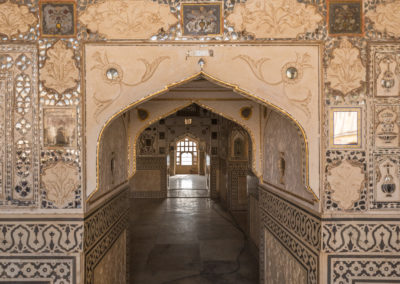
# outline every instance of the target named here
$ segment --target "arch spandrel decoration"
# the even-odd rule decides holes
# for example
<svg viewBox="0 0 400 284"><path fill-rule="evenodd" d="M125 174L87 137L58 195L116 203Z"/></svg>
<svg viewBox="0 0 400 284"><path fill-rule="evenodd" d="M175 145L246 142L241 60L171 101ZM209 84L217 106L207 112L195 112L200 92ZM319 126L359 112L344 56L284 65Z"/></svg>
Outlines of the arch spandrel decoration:
<svg viewBox="0 0 400 284"><path fill-rule="evenodd" d="M155 45L145 44L130 44L89 44L85 45L86 111L86 121L87 145L92 145L86 149L87 196L95 191L97 178L96 168L97 158L97 145L103 129L110 121L124 110L141 103L168 90L168 88L184 83L201 74L212 81L233 89L240 94L271 106L296 121L303 130L310 155L308 160L309 176L313 176L312 180L305 182L314 190L314 194L319 198L319 99L321 90L320 45L315 43L302 45L286 43L245 45L237 44L216 45L174 44ZM209 50L213 49L212 56L191 56L199 50ZM295 78L289 78L286 71L293 66L298 72ZM113 76L107 76L107 71L113 69ZM199 64L199 59L203 59L204 64ZM206 54L206 52L198 52L197 54Z"/></svg>

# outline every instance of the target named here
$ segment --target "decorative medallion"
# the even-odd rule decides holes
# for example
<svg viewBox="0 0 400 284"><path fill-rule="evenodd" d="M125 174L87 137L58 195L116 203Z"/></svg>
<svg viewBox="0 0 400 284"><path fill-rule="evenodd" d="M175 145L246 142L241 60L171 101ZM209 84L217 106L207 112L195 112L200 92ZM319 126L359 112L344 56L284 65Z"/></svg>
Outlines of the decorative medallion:
<svg viewBox="0 0 400 284"><path fill-rule="evenodd" d="M53 107L55 108L45 108L43 111L43 141L44 147L53 148L65 147L69 148L77 146L77 138L76 127L77 123L76 112L75 108Z"/></svg>
<svg viewBox="0 0 400 284"><path fill-rule="evenodd" d="M97 32L109 39L147 39L156 33L161 29L165 31L176 24L178 20L170 11L170 6L151 1L140 0L136 1L112 0L106 0L89 5L86 10L81 13L79 19L82 24L86 26L89 32Z"/></svg>
<svg viewBox="0 0 400 284"><path fill-rule="evenodd" d="M28 32L30 28L36 25L37 21L36 17L29 10L27 6L19 5L7 1L0 4L0 34L5 34L8 38L19 33L23 33Z"/></svg>
<svg viewBox="0 0 400 284"><path fill-rule="evenodd" d="M183 2L181 5L181 20L182 36L210 36L221 35L224 27L223 22L223 11L222 2L206 3L187 3Z"/></svg>
<svg viewBox="0 0 400 284"><path fill-rule="evenodd" d="M75 192L79 187L80 182L79 178L79 174L78 170L76 166L60 161L55 164L45 169L44 170L41 179L47 195L47 199L52 202L59 208L65 207L69 203L74 201L75 197Z"/></svg>
<svg viewBox="0 0 400 284"><path fill-rule="evenodd" d="M39 2L40 22L40 31L42 37L75 37L77 32L76 23L76 2L69 0L42 0Z"/></svg>
<svg viewBox="0 0 400 284"><path fill-rule="evenodd" d="M247 107L242 107L240 110L240 114L243 119L248 120L251 118L252 114L252 107L251 107L245 106Z"/></svg>
<svg viewBox="0 0 400 284"><path fill-rule="evenodd" d="M47 53L48 57L43 68L41 70L41 78L45 86L49 88L54 89L57 93L62 94L63 92L76 86L79 79L79 71L75 63L73 50L67 48L65 44L60 40L49 49Z"/></svg>
<svg viewBox="0 0 400 284"><path fill-rule="evenodd" d="M381 1L376 3L376 8L367 12L366 16L374 22L374 28L379 31L389 35L389 36L400 37L400 1Z"/></svg>
<svg viewBox="0 0 400 284"><path fill-rule="evenodd" d="M365 180L365 175L363 170L362 165L355 161L348 160L344 160L337 163L331 166L328 166L327 179L330 188L332 192L332 197L335 201L339 203L342 209L351 209L356 201L360 198L361 189L363 188Z"/></svg>
<svg viewBox="0 0 400 284"><path fill-rule="evenodd" d="M350 35L351 36L362 36L364 32L363 9L361 0L349 0L345 1L341 0L328 0L328 27L329 35L334 36Z"/></svg>
<svg viewBox="0 0 400 284"><path fill-rule="evenodd" d="M366 72L365 68L362 63L360 56L360 50L352 45L346 38L340 44L340 46L333 51L333 56L328 65L327 74L327 81L330 82L330 88L340 91L344 95L346 95L352 91L361 87L363 82L366 80Z"/></svg>
<svg viewBox="0 0 400 284"><path fill-rule="evenodd" d="M322 15L318 13L317 8L313 5L301 3L296 0L283 1L279 0L249 0L244 3L236 3L233 13L227 17L228 23L235 28L236 31L246 31L253 34L258 38L295 38L300 34L307 32L312 32L316 30L319 24L323 19Z"/></svg>

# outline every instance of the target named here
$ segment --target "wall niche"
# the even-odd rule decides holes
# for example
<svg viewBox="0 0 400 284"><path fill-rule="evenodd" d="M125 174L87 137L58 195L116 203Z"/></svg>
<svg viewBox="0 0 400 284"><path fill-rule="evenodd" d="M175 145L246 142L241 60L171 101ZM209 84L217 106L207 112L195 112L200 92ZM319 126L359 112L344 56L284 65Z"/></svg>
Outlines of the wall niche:
<svg viewBox="0 0 400 284"><path fill-rule="evenodd" d="M375 111L375 133L374 137L375 141L375 146L378 148L388 148L399 147L399 133L398 118L399 110L400 106L377 105Z"/></svg>

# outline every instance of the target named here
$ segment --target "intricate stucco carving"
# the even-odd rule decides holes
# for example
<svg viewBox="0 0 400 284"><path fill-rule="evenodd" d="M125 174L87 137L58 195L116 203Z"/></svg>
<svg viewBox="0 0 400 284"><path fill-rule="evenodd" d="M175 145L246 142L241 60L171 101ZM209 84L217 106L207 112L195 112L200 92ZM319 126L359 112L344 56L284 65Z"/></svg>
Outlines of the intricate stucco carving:
<svg viewBox="0 0 400 284"><path fill-rule="evenodd" d="M318 24L323 18L317 11L316 7L300 3L296 0L287 0L283 1L277 0L268 1L262 0L250 0L246 2L236 5L232 14L227 17L229 25L234 26L236 30L245 31L252 33L258 38L294 38L299 34L309 31L315 30L318 26Z"/></svg>
<svg viewBox="0 0 400 284"><path fill-rule="evenodd" d="M348 160L345 160L328 169L327 179L329 183L330 187L332 191L332 196L335 201L339 202L343 209L349 209L353 207L354 202L360 198L360 194L362 186L364 185L365 175L363 171L362 166L356 164Z"/></svg>
<svg viewBox="0 0 400 284"><path fill-rule="evenodd" d="M24 33L28 31L30 27L35 25L37 21L36 17L32 14L26 6L20 6L16 4L8 2L0 4L0 34L4 34L9 37L18 33Z"/></svg>
<svg viewBox="0 0 400 284"><path fill-rule="evenodd" d="M73 51L65 46L62 41L58 41L52 48L48 50L48 58L41 72L41 78L45 86L54 90L61 94L66 90L74 87L79 79L79 71L75 64Z"/></svg>
<svg viewBox="0 0 400 284"><path fill-rule="evenodd" d="M328 69L327 70L327 79L330 83L330 87L337 90L341 92L345 95L351 91L360 87L361 87L362 81L365 81L366 71L361 61L359 49L353 47L351 43L347 40L343 40L340 45L341 46L333 51L333 58L330 60Z"/></svg>
<svg viewBox="0 0 400 284"><path fill-rule="evenodd" d="M149 38L156 33L160 29L168 30L170 26L177 24L177 18L171 13L168 5L164 5L151 1L131 1L111 0L91 5L80 15L80 20L90 31L99 33L104 35L110 39L145 39Z"/></svg>
<svg viewBox="0 0 400 284"><path fill-rule="evenodd" d="M299 263L286 248L282 246L268 230L265 230L265 283L301 283L305 284L308 283L307 278L307 271L300 262Z"/></svg>
<svg viewBox="0 0 400 284"><path fill-rule="evenodd" d="M399 30L400 22L400 1L394 1L390 2L378 2L376 9L367 13L366 16L374 22L376 30L387 33L392 36L396 36L396 37L400 36L400 28Z"/></svg>
<svg viewBox="0 0 400 284"><path fill-rule="evenodd" d="M93 276L94 280L93 283L107 283L122 284L126 283L126 265L120 265L122 264L126 264L126 231L123 231L122 233L96 266L94 269ZM118 261L114 260L118 259Z"/></svg>
<svg viewBox="0 0 400 284"><path fill-rule="evenodd" d="M44 170L44 174L42 176L42 182L46 190L47 194L47 199L53 202L58 207L62 207L75 199L75 192L79 186L80 183L78 170L75 166L67 164L63 162L59 162L54 165Z"/></svg>
<svg viewBox="0 0 400 284"><path fill-rule="evenodd" d="M97 119L98 115L113 102L120 96L123 86L132 87L136 86L145 82L149 80L153 75L157 69L160 64L165 60L170 58L168 56L164 56L156 57L152 62L148 62L145 58L139 58L136 60L142 62L145 66L145 71L140 79L136 82L132 83L124 82L123 79L123 70L121 66L115 63L109 61L108 57L106 53L102 56L100 52L96 52L93 56L93 58L96 63L91 69L97 69L101 70L102 74L102 79L110 88L106 98L99 97L97 93L93 93L93 97L96 105L95 118Z"/></svg>
<svg viewBox="0 0 400 284"><path fill-rule="evenodd" d="M388 148L399 147L399 134L398 115L400 110L398 105L375 105L375 117L374 130L375 148Z"/></svg>

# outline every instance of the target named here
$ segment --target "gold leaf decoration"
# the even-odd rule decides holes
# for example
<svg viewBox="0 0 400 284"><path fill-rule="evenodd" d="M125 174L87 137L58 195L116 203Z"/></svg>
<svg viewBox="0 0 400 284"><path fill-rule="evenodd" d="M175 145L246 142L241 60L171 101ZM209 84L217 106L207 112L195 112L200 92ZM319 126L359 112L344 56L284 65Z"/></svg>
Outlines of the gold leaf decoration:
<svg viewBox="0 0 400 284"><path fill-rule="evenodd" d="M4 34L10 37L13 35L20 33L24 33L28 31L30 27L36 25L37 19L29 10L27 6L21 6L7 1L7 2L0 4L0 34Z"/></svg>
<svg viewBox="0 0 400 284"><path fill-rule="evenodd" d="M62 42L63 41L58 41L52 48L48 50L48 58L41 72L41 77L43 82L46 87L53 89L60 94L66 90L75 87L79 78L79 71L75 64L74 55L72 50L67 48Z"/></svg>
<svg viewBox="0 0 400 284"><path fill-rule="evenodd" d="M44 173L41 178L43 185L46 190L47 194L47 199L53 202L58 208L62 208L75 199L75 192L79 186L80 182L79 179L79 175L77 167L71 165L64 162L59 162L54 165L44 170Z"/></svg>

